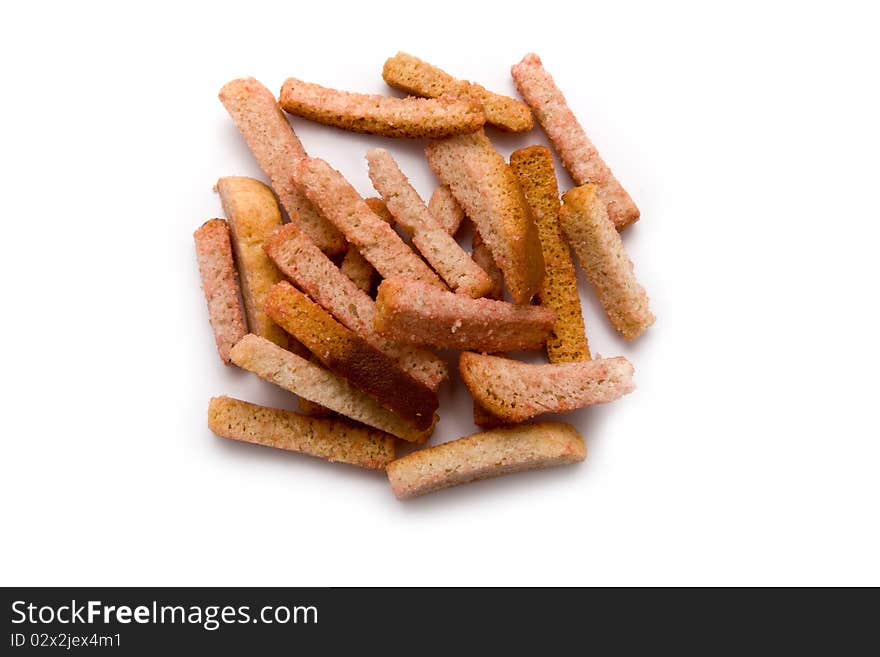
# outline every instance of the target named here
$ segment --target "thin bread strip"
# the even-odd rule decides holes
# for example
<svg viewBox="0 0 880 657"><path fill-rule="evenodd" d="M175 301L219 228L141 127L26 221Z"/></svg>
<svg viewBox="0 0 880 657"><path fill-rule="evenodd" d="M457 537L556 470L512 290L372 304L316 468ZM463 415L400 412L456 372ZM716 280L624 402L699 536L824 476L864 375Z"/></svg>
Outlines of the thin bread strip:
<svg viewBox="0 0 880 657"><path fill-rule="evenodd" d="M479 103L468 97L446 96L434 99L414 98L402 98L346 92L290 78L282 86L279 104L288 113L327 125L355 132L402 138L437 138L471 132L481 127L485 121L485 116Z"/></svg>
<svg viewBox="0 0 880 657"><path fill-rule="evenodd" d="M260 181L244 177L224 177L219 180L216 186L229 225L233 250L241 281L241 290L249 331L270 340L281 347L288 347L288 335L267 317L263 309L264 299L270 288L282 279L281 274L263 250L263 243L282 223L281 214L272 191Z"/></svg>
<svg viewBox="0 0 880 657"><path fill-rule="evenodd" d="M356 248L350 245L345 255L339 266L340 270L354 282L363 292L370 293L374 281L377 277L377 273L370 263L364 258ZM364 199L369 208L390 225L394 225L394 219L381 199L374 197Z"/></svg>
<svg viewBox="0 0 880 657"><path fill-rule="evenodd" d="M448 375L446 362L430 352L390 341L378 335L374 328L375 302L348 278L312 243L308 237L291 224L281 227L266 243L266 251L281 270L301 289L344 325L362 337L373 346L392 358L409 374L435 391Z"/></svg>
<svg viewBox="0 0 880 657"><path fill-rule="evenodd" d="M514 132L528 132L533 126L533 118L530 110L527 106L513 98L493 93L478 84L456 79L442 70L406 53L400 52L385 62L382 75L387 84L392 87L414 95L434 98L445 94L470 96L481 104L486 116L486 121L505 131Z"/></svg>
<svg viewBox="0 0 880 657"><path fill-rule="evenodd" d="M277 323L305 344L324 366L342 376L355 386L375 399L382 405L413 424L418 429L428 429L439 404L435 392L402 370L392 359L376 349L349 329L342 325L318 305L284 280L273 288L266 300L266 313Z"/></svg>
<svg viewBox="0 0 880 657"><path fill-rule="evenodd" d="M603 160L575 116L550 74L545 70L539 57L532 53L525 56L520 63L512 67L512 75L519 93L534 112L539 122L577 185L592 183L597 185L600 196L606 205L609 216L617 228L621 230L638 220L640 215L638 208Z"/></svg>
<svg viewBox="0 0 880 657"><path fill-rule="evenodd" d="M225 364L231 364L229 353L233 345L247 333L244 318L239 300L239 290L236 271L234 266L228 226L223 219L210 219L194 232L194 238L198 264L204 293L207 301L210 322L213 329L218 353Z"/></svg>
<svg viewBox="0 0 880 657"><path fill-rule="evenodd" d="M376 301L375 328L381 334L389 338L412 344L490 352L540 348L551 331L555 318L552 310L536 306L523 306L487 299L475 299L438 290L422 283L400 279L386 279L380 284Z"/></svg>
<svg viewBox="0 0 880 657"><path fill-rule="evenodd" d="M295 169L295 181L318 209L343 232L346 238L383 277L401 276L430 283L441 288L446 288L437 276L403 241L390 225L377 216L342 175L323 160L312 158L302 158Z"/></svg>
<svg viewBox="0 0 880 657"><path fill-rule="evenodd" d="M407 499L452 486L518 472L580 462L586 458L586 449L583 439L571 425L557 422L545 422L521 426L501 428L478 433L433 447L417 451L389 463L386 470L393 493L399 499Z"/></svg>
<svg viewBox="0 0 880 657"><path fill-rule="evenodd" d="M560 224L569 242L574 250L604 309L614 327L628 340L634 339L656 321L650 310L648 298L644 289L636 280L633 263L626 253L622 240L608 217L605 206L594 185L585 185L568 191L563 197L563 206L560 212Z"/></svg>
<svg viewBox="0 0 880 657"><path fill-rule="evenodd" d="M285 350L265 339L249 333L234 346L231 352L232 361L237 365L282 388L352 419L412 442L419 441L433 432L433 422L427 430L418 430L412 425L353 386L345 379L324 368Z"/></svg>
<svg viewBox="0 0 880 657"><path fill-rule="evenodd" d="M412 242L453 291L473 297L481 297L491 288L492 282L488 275L469 257L450 234L438 223L389 152L384 149L378 148L367 152L369 175L374 187L382 197L388 209L398 222L412 237Z"/></svg>
<svg viewBox="0 0 880 657"><path fill-rule="evenodd" d="M517 303L526 304L538 290L544 275L544 263L537 231L530 209L523 196L515 177L502 157L495 149L482 130L472 134L459 136L431 143L426 149L428 162L441 181L449 186L456 199L476 226L504 275L506 286Z"/></svg>
<svg viewBox="0 0 880 657"><path fill-rule="evenodd" d="M465 217L464 211L456 200L448 186L444 185L440 185L434 190L428 204L429 212L448 234L454 236L457 232Z"/></svg>
<svg viewBox="0 0 880 657"><path fill-rule="evenodd" d="M334 462L345 463L369 469L382 471L395 457L395 438L389 434L336 419L318 419L283 410L258 405L224 396L211 398L208 411L208 428L221 437L300 453Z"/></svg>
<svg viewBox="0 0 880 657"><path fill-rule="evenodd" d="M219 98L238 128L291 220L302 228L322 250L332 255L345 251L345 242L338 230L318 213L312 205L294 185L291 176L293 165L306 154L299 139L278 106L274 95L258 81L252 78L234 80L224 85L219 94Z"/></svg>
<svg viewBox="0 0 880 657"><path fill-rule="evenodd" d="M485 296L491 299L502 300L504 296L504 282L503 273L496 263L489 249L483 240L478 230L474 226L472 240L472 258L488 275L492 283L491 287Z"/></svg>
<svg viewBox="0 0 880 657"><path fill-rule="evenodd" d="M578 362L536 365L484 354L465 352L460 355L459 367L462 378L476 401L495 417L508 422L521 422L542 413L563 413L590 405L611 402L632 391L634 387L632 380L633 368L627 359L621 357Z"/></svg>
<svg viewBox="0 0 880 657"><path fill-rule="evenodd" d="M545 345L550 363L573 362L591 359L578 290L575 266L568 246L559 223L560 202L552 155L549 149L543 146L531 146L514 152L510 157L510 166L517 178L535 217L545 262L545 277L538 294L541 305L551 308L558 316L552 332Z"/></svg>

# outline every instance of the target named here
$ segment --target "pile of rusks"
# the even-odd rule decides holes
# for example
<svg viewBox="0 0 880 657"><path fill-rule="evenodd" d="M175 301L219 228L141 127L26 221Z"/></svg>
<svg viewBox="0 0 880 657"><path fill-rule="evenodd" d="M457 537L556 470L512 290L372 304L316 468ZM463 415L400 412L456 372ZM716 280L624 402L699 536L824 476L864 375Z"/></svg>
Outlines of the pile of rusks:
<svg viewBox="0 0 880 657"><path fill-rule="evenodd" d="M405 498L478 479L584 460L585 443L573 426L558 422L522 423L542 413L559 413L616 399L633 390L633 367L624 357L591 359L577 288L573 249L613 326L627 339L637 338L654 320L618 233L640 217L637 207L600 157L539 58L531 53L511 69L523 102L485 90L402 52L386 61L382 76L389 85L412 95L406 98L348 93L289 78L278 99L255 79L233 80L218 95L272 186L244 177L223 177L216 185L227 219L210 219L194 233L200 272L220 357L299 396L298 414L225 397L210 400L209 427L220 436L279 448L386 472L395 496ZM324 161L308 156L283 112L346 130L400 138L427 138L426 159L440 183L426 205L388 151L378 148L366 153L369 176L379 197L363 199L341 174ZM447 361L429 349L458 349L460 375L474 399L474 422L484 431L396 458L398 440L424 446L438 422L438 388L448 376ZM535 116L577 185L560 199L551 150L539 145L517 150L507 163L489 141L483 125L509 132L528 132ZM507 358L505 352L545 348L549 364L530 364ZM454 237L467 219L473 226L473 249L468 254Z"/></svg>

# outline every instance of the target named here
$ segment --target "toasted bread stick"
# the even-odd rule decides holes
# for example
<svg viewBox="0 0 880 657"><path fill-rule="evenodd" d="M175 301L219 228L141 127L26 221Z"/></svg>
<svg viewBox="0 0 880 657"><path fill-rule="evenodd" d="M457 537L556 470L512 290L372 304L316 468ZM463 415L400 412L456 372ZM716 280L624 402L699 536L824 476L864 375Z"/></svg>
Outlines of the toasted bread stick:
<svg viewBox="0 0 880 657"><path fill-rule="evenodd" d="M400 279L386 279L380 284L376 300L375 329L388 338L412 344L492 352L537 348L541 347L552 328L555 318L552 310L536 306L523 306L487 299L474 299L435 289L422 283Z"/></svg>
<svg viewBox="0 0 880 657"><path fill-rule="evenodd" d="M322 367L283 349L271 342L253 334L248 334L232 348L231 357L235 364L282 388L348 417L408 441L419 441L433 432L433 422L428 430L418 430L410 423L382 406L371 397L354 387L345 379Z"/></svg>
<svg viewBox="0 0 880 657"><path fill-rule="evenodd" d="M194 234L195 246L203 290L207 301L210 322L214 333L218 353L225 364L231 364L229 353L233 345L247 333L244 319L239 300L239 290L236 271L234 266L228 226L222 219L211 219L203 224Z"/></svg>
<svg viewBox="0 0 880 657"><path fill-rule="evenodd" d="M647 294L635 277L633 264L626 252L621 238L608 217L605 206L594 185L584 185L568 191L563 197L564 202L560 214L560 223L586 274L596 291L599 299L614 327L628 340L635 339L656 320L650 310Z"/></svg>
<svg viewBox="0 0 880 657"><path fill-rule="evenodd" d="M586 458L586 449L582 438L571 425L555 422L545 422L521 426L496 429L475 434L436 446L411 453L388 464L386 470L393 492L398 499L407 499L452 486L518 472L580 462Z"/></svg>
<svg viewBox="0 0 880 657"><path fill-rule="evenodd" d="M370 177L374 187L382 197L388 209L398 222L412 237L412 242L453 291L473 297L483 296L490 289L492 282L487 275L462 249L452 236L438 223L389 152L379 148L368 151L367 158Z"/></svg>
<svg viewBox="0 0 880 657"><path fill-rule="evenodd" d="M508 289L517 303L526 304L539 289L544 273L543 257L535 223L515 177L504 160L489 141L483 131L430 143L426 150L429 164L441 181L449 186L456 199L476 226L502 272Z"/></svg>
<svg viewBox="0 0 880 657"><path fill-rule="evenodd" d="M486 121L505 131L514 132L528 132L534 124L531 112L527 106L513 98L493 93L477 84L456 79L442 70L406 53L400 52L385 62L382 75L388 85L414 95L434 98L445 94L470 96L480 103L486 116Z"/></svg>
<svg viewBox="0 0 880 657"><path fill-rule="evenodd" d="M340 375L384 406L410 422L418 429L428 429L438 405L438 400L435 392L402 370L395 361L373 347L363 339L337 321L318 305L284 280L271 289L266 301L266 313L277 323L307 346L324 366Z"/></svg>
<svg viewBox="0 0 880 657"><path fill-rule="evenodd" d="M339 266L340 270L347 276L363 291L369 294L373 288L374 281L377 277L377 272L355 247L350 246ZM365 199L365 203L369 206L371 210L390 225L394 225L394 219L381 199L373 197Z"/></svg>
<svg viewBox="0 0 880 657"><path fill-rule="evenodd" d="M373 470L383 470L395 455L395 438L387 433L335 419L318 419L283 410L266 407L227 397L223 396L211 399L208 411L208 425L210 430L222 437L300 453L334 462L346 463Z"/></svg>
<svg viewBox="0 0 880 657"><path fill-rule="evenodd" d="M259 82L252 78L232 80L221 89L219 97L245 140L293 223L300 225L303 229L321 249L330 254L342 253L345 249L345 241L337 229L319 214L311 204L293 184L291 175L294 164L306 154L300 141L276 103L274 95Z"/></svg>
<svg viewBox="0 0 880 657"><path fill-rule="evenodd" d="M563 413L590 405L613 401L633 390L633 367L625 358L621 357L579 362L535 365L495 356L466 352L460 355L459 367L462 378L476 401L495 417L508 422L520 422L542 413Z"/></svg>
<svg viewBox="0 0 880 657"><path fill-rule="evenodd" d="M639 210L629 195L612 173L583 129L550 74L545 70L539 57L533 53L525 56L520 63L512 67L512 76L521 96L532 109L567 169L578 186L593 182L598 188L599 194L606 205L607 212L617 229L621 230L639 219Z"/></svg>
<svg viewBox="0 0 880 657"><path fill-rule="evenodd" d="M445 361L430 352L407 345L402 345L377 335L374 326L375 302L348 278L296 227L288 224L277 231L266 243L266 251L278 266L293 282L339 321L381 351L392 358L409 374L436 391L440 384L449 375Z"/></svg>
<svg viewBox="0 0 880 657"><path fill-rule="evenodd" d="M281 274L263 250L263 243L282 223L281 214L272 191L260 181L244 177L224 177L219 180L216 187L229 225L232 244L241 282L241 291L246 313L247 323L250 332L262 336L283 347L288 347L288 335L265 315L263 307L265 297L271 287L282 279Z"/></svg>
<svg viewBox="0 0 880 657"><path fill-rule="evenodd" d="M391 226L376 215L344 177L323 160L312 158L303 158L295 169L295 182L319 210L344 233L346 238L383 277L401 276L430 283L441 288L446 288L437 276L401 239Z"/></svg>
<svg viewBox="0 0 880 657"><path fill-rule="evenodd" d="M428 208L430 212L436 220L448 234L454 236L462 223L465 217L464 211L455 199L447 185L440 185L434 190L428 204Z"/></svg>
<svg viewBox="0 0 880 657"><path fill-rule="evenodd" d="M280 96L280 105L287 112L310 120L350 131L391 137L412 138L436 138L471 132L481 127L485 121L485 116L479 103L468 97L446 96L434 99L414 98L402 98L354 93L332 89L290 78L283 85Z"/></svg>
<svg viewBox="0 0 880 657"><path fill-rule="evenodd" d="M550 363L573 362L590 359L590 355L578 290L575 266L557 217L561 206L554 168L552 153L545 146L532 146L514 152L510 157L510 166L517 178L535 217L545 262L545 276L538 295L541 305L551 308L557 315L556 323L545 345Z"/></svg>

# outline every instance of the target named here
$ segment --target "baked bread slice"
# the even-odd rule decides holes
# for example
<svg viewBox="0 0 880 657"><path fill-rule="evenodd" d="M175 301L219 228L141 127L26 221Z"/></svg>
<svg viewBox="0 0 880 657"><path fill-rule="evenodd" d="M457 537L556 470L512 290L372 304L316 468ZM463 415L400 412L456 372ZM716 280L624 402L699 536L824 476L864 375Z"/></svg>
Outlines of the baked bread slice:
<svg viewBox="0 0 880 657"><path fill-rule="evenodd" d="M390 225L377 216L342 175L323 160L312 158L302 158L294 169L295 182L315 206L342 231L346 238L383 277L401 276L430 283L444 289L445 285L430 268L403 241Z"/></svg>
<svg viewBox="0 0 880 657"><path fill-rule="evenodd" d="M229 113L261 168L265 174L292 222L300 226L320 248L329 254L336 254L345 251L345 241L337 229L320 215L293 183L291 173L294 164L306 154L300 141L277 104L275 96L264 86L252 77L232 81L223 86L219 94L220 100Z"/></svg>
<svg viewBox="0 0 880 657"><path fill-rule="evenodd" d="M533 365L500 357L463 351L460 357L459 367L462 378L476 401L495 417L507 422L521 422L541 413L563 413L590 405L613 401L633 390L633 366L623 357L568 363Z"/></svg>
<svg viewBox="0 0 880 657"><path fill-rule="evenodd" d="M592 183L596 185L605 204L609 216L617 228L621 230L639 219L639 210L629 195L612 173L583 129L550 74L545 70L539 57L532 53L525 56L520 63L512 67L512 75L519 93L534 112L539 122L577 185Z"/></svg>
<svg viewBox="0 0 880 657"><path fill-rule="evenodd" d="M576 269L559 223L560 202L552 155L549 149L543 146L532 146L513 152L510 157L510 167L518 179L526 199L531 207L536 221L545 263L545 276L538 295L541 304L553 310L557 317L553 330L545 345L550 363L590 360L590 353L585 332L583 315L578 291Z"/></svg>
<svg viewBox="0 0 880 657"><path fill-rule="evenodd" d="M448 186L444 185L439 185L433 192L428 204L429 211L435 219L448 234L454 236L457 232L465 217L464 211L456 200Z"/></svg>
<svg viewBox="0 0 880 657"><path fill-rule="evenodd" d="M244 303L248 327L250 332L261 336L283 347L288 347L288 335L267 317L263 309L265 297L271 287L282 279L282 275L263 250L263 243L282 223L281 213L271 190L261 182L251 178L241 177L223 177L216 185L230 230L231 241L240 277L242 298Z"/></svg>
<svg viewBox="0 0 880 657"><path fill-rule="evenodd" d="M546 422L514 427L501 428L475 434L436 446L411 453L388 464L385 469L393 492L398 499L408 499L448 487L513 473L579 462L586 458L586 449L583 439L571 425L557 422Z"/></svg>
<svg viewBox="0 0 880 657"><path fill-rule="evenodd" d="M318 419L283 410L261 406L224 396L211 398L208 411L208 428L217 435L226 438L300 453L334 462L345 463L369 469L382 471L395 456L395 438L389 434L336 419Z"/></svg>
<svg viewBox="0 0 880 657"><path fill-rule="evenodd" d="M556 317L552 310L536 306L523 306L487 299L474 299L437 289L422 283L395 278L383 280L378 289L374 322L376 331L387 338L411 344L492 352L540 348L551 330Z"/></svg>
<svg viewBox="0 0 880 657"><path fill-rule="evenodd" d="M417 442L432 434L436 417L427 430L420 430L396 414L380 405L376 400L356 388L345 379L324 368L290 352L259 336L248 334L232 348L231 357L235 364L282 388L352 419L381 430L407 441Z"/></svg>
<svg viewBox="0 0 880 657"><path fill-rule="evenodd" d="M210 322L214 333L218 353L225 364L230 365L229 351L247 332L239 300L239 290L236 271L234 266L228 226L223 219L211 219L204 223L194 234L196 252L203 290L207 301Z"/></svg>
<svg viewBox="0 0 880 657"><path fill-rule="evenodd" d="M290 78L284 84L281 90L279 103L284 110L291 114L317 122L350 131L391 137L414 138L437 138L474 131L484 125L485 117L481 105L469 97L444 96L436 99L414 98L403 99L394 97L346 92Z"/></svg>
<svg viewBox="0 0 880 657"><path fill-rule="evenodd" d="M536 227L530 209L523 196L516 179L501 155L496 151L482 130L471 134L458 136L430 143L425 150L430 166L443 183L449 186L456 199L476 226L502 272L508 289L516 303L527 304L540 287L544 274L544 262Z"/></svg>
<svg viewBox="0 0 880 657"><path fill-rule="evenodd" d="M400 52L385 62L382 75L387 84L392 87L413 95L434 98L445 94L469 96L479 102L486 116L486 121L505 131L512 132L528 132L533 126L533 118L528 106L510 97L492 93L478 84L456 79L442 70L406 53Z"/></svg>
<svg viewBox="0 0 880 657"><path fill-rule="evenodd" d="M649 301L646 293L635 277L633 264L626 252L620 236L607 215L605 204L598 194L598 189L593 185L584 185L568 191L563 197L563 206L560 213L560 224L568 240L575 252L605 311L615 328L629 341L642 334L656 320L649 308Z"/></svg>
<svg viewBox="0 0 880 657"><path fill-rule="evenodd" d="M376 349L352 331L341 324L308 297L285 281L274 286L266 300L266 313L277 323L303 343L324 366L342 376L355 386L375 399L382 405L410 422L418 429L428 429L439 404L435 392L403 371L394 360Z"/></svg>
<svg viewBox="0 0 880 657"><path fill-rule="evenodd" d="M448 375L446 362L431 352L395 342L379 335L374 328L375 303L369 295L362 291L329 260L306 235L289 223L279 229L265 244L266 251L283 273L287 276L301 289L345 326L359 335L376 348L392 358L409 374L435 391Z"/></svg>
<svg viewBox="0 0 880 657"><path fill-rule="evenodd" d="M473 297L480 297L488 292L492 284L489 277L470 257L438 222L431 213L389 152L384 149L378 148L367 152L367 159L370 179L399 225L411 235L412 243L453 291Z"/></svg>

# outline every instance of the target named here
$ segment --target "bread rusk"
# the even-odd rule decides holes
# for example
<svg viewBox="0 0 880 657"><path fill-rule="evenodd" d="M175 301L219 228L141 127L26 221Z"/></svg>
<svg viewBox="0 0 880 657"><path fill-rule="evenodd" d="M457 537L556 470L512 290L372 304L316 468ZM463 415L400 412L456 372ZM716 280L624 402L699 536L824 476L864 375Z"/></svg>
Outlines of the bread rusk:
<svg viewBox="0 0 880 657"><path fill-rule="evenodd" d="M573 362L591 359L585 331L583 315L579 296L575 266L568 246L559 223L559 212L561 207L552 154L545 146L532 146L515 151L510 157L510 167L518 179L526 199L532 209L538 230L545 263L545 276L538 294L539 303L555 311L557 318L553 330L545 345L550 363Z"/></svg>
<svg viewBox="0 0 880 657"><path fill-rule="evenodd" d="M285 280L273 287L266 300L266 313L277 323L303 343L324 366L342 376L355 386L372 397L382 405L410 422L418 429L427 429L431 424L433 416L438 407L437 394L424 384L403 371L393 359L376 349L352 331L341 324L322 308Z"/></svg>
<svg viewBox="0 0 880 657"><path fill-rule="evenodd" d="M560 212L560 224L569 242L574 250L604 309L614 327L628 340L635 339L656 321L649 308L648 296L635 277L633 264L626 252L620 236L607 215L605 204L599 196L596 185L584 185L572 189L563 195L563 206Z"/></svg>
<svg viewBox="0 0 880 657"><path fill-rule="evenodd" d="M378 147L367 153L369 176L374 187L383 199L387 208L398 224L411 235L412 243L453 291L473 297L480 297L490 290L492 283L489 277L470 257L434 217L389 152Z"/></svg>
<svg viewBox="0 0 880 657"><path fill-rule="evenodd" d="M393 493L399 499L407 499L457 485L513 473L579 462L586 458L586 449L583 439L571 425L557 422L543 422L521 426L500 428L475 434L411 453L388 464L386 470Z"/></svg>
<svg viewBox="0 0 880 657"><path fill-rule="evenodd" d="M471 132L481 127L486 121L481 105L469 97L444 96L436 99L414 98L400 98L378 95L346 92L290 78L283 84L280 94L279 104L288 113L320 123L355 132L402 138L437 138Z"/></svg>
<svg viewBox="0 0 880 657"><path fill-rule="evenodd" d="M397 343L380 336L374 328L375 303L369 295L361 290L332 263L311 241L306 235L289 223L280 229L267 241L265 249L282 272L292 280L296 285L344 325L362 337L373 346L392 358L409 374L436 391L441 383L448 375L447 365L443 359L428 351Z"/></svg>
<svg viewBox="0 0 880 657"><path fill-rule="evenodd" d="M472 258L488 275L492 283L491 287L485 296L490 299L501 300L504 298L504 280L502 272L496 263L489 249L483 240L478 230L474 226L472 238Z"/></svg>
<svg viewBox="0 0 880 657"><path fill-rule="evenodd" d="M620 357L570 363L544 364L531 364L500 357L463 351L460 356L459 367L462 378L476 401L495 417L507 422L521 422L542 413L563 413L590 405L611 402L633 390L633 367L627 359Z"/></svg>
<svg viewBox="0 0 880 657"><path fill-rule="evenodd" d="M297 223L321 249L330 254L342 253L345 249L345 241L337 229L317 212L313 206L294 185L291 176L292 166L306 154L300 141L279 107L273 94L258 81L251 77L232 81L223 86L219 94L220 100L230 115L278 197L281 204L293 223Z"/></svg>
<svg viewBox="0 0 880 657"><path fill-rule="evenodd" d="M621 230L639 219L640 214L638 208L603 160L568 105L563 94L556 85L551 75L545 70L539 57L531 52L519 63L512 67L512 75L519 93L534 112L539 122L577 185L592 183L597 186L600 196L606 204L608 214L617 229Z"/></svg>
<svg viewBox="0 0 880 657"><path fill-rule="evenodd" d="M231 360L238 366L273 384L354 420L381 430L407 441L417 442L433 432L436 415L427 430L417 429L410 423L381 405L374 399L351 384L344 378L320 366L290 352L259 336L248 334L231 349Z"/></svg>
<svg viewBox="0 0 880 657"><path fill-rule="evenodd" d="M247 333L245 322L239 300L239 289L236 270L234 265L228 225L223 219L210 219L193 233L202 286L208 306L209 318L214 334L218 353L225 364L231 364L229 353L233 345Z"/></svg>
<svg viewBox="0 0 880 657"><path fill-rule="evenodd" d="M288 335L267 317L263 309L263 302L270 288L282 279L282 275L264 251L263 243L282 223L281 214L274 195L270 189L260 181L245 177L224 177L219 180L216 186L228 222L233 250L240 277L241 291L249 331L266 338L283 347L288 346Z"/></svg>
<svg viewBox="0 0 880 657"><path fill-rule="evenodd" d="M513 98L490 92L478 84L456 79L442 70L406 53L401 52L385 61L382 75L387 84L392 87L413 95L433 98L443 95L457 95L470 96L480 103L486 116L486 121L505 131L514 132L528 132L533 126L533 118L529 107Z"/></svg>
<svg viewBox="0 0 880 657"><path fill-rule="evenodd" d="M539 289L544 273L543 257L535 223L515 177L502 157L494 148L482 130L474 133L432 142L426 148L428 162L441 181L449 186L456 199L476 226L504 275L506 285L516 303L526 304Z"/></svg>
<svg viewBox="0 0 880 657"><path fill-rule="evenodd" d="M296 452L334 462L345 463L369 469L382 471L395 457L395 438L389 434L366 427L354 425L340 419L319 419L288 411L258 405L224 396L211 398L208 410L208 428L220 437Z"/></svg>
<svg viewBox="0 0 880 657"><path fill-rule="evenodd" d="M447 233L453 236L456 234L465 217L464 211L455 199L447 185L439 185L433 192L428 204L429 211L435 219Z"/></svg>
<svg viewBox="0 0 880 657"><path fill-rule="evenodd" d="M346 238L383 277L401 276L430 283L444 289L446 287L434 272L403 241L390 225L379 217L375 213L341 174L324 161L316 158L302 158L295 168L294 177L297 184L322 214L338 227Z"/></svg>
<svg viewBox="0 0 880 657"><path fill-rule="evenodd" d="M347 276L364 292L370 293L373 288L374 281L377 277L377 273L370 263L365 259L355 247L350 245L339 266L340 270ZM390 225L394 225L394 219L381 199L372 196L364 201L373 211Z"/></svg>
<svg viewBox="0 0 880 657"><path fill-rule="evenodd" d="M551 331L555 318L554 311L538 306L523 306L487 299L475 299L436 289L423 283L395 278L385 280L380 284L376 300L375 328L381 335L410 344L491 352L540 348Z"/></svg>

